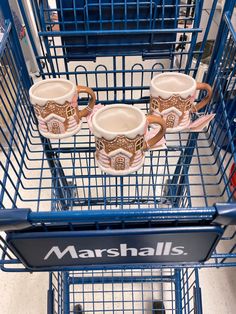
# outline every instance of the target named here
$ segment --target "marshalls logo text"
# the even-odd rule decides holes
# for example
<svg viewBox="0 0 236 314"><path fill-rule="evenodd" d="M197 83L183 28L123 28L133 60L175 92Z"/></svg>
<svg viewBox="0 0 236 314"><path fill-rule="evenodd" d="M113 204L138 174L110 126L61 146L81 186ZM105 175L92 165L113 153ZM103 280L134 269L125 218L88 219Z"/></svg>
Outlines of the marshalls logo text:
<svg viewBox="0 0 236 314"><path fill-rule="evenodd" d="M129 257L143 256L141 257L150 256L169 256L188 255L184 250L184 246L177 246L173 247L173 242L157 242L156 247L148 247L138 248L130 247L125 243L120 244L119 247L115 247L107 249L80 249L73 245L68 246L62 250L59 246L53 246L44 257L44 260L48 260L51 257L56 257L61 260L64 257L70 257L73 259L104 258Z"/></svg>

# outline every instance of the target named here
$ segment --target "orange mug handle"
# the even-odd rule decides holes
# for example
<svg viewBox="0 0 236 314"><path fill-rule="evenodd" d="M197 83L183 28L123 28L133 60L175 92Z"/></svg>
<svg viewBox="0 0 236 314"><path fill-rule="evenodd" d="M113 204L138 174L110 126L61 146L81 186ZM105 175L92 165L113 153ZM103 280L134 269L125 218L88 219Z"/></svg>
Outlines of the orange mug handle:
<svg viewBox="0 0 236 314"><path fill-rule="evenodd" d="M80 111L79 110L80 118L85 117L90 114L93 110L94 106L96 102L96 98L95 94L91 88L83 86L78 85L77 88L78 95L80 93L88 93L91 97L90 101L89 102L88 106Z"/></svg>
<svg viewBox="0 0 236 314"><path fill-rule="evenodd" d="M157 124L161 126L161 128L157 134L153 137L147 141L144 142L144 150L148 150L148 149L153 147L157 142L159 142L164 135L166 130L166 124L163 118L160 117L155 115L147 115L146 119L147 119L148 124Z"/></svg>
<svg viewBox="0 0 236 314"><path fill-rule="evenodd" d="M197 104L192 108L192 112L196 112L200 110L206 106L209 102L211 98L212 94L212 88L209 84L205 83L203 83L197 82L197 90L205 90L207 91L207 95Z"/></svg>

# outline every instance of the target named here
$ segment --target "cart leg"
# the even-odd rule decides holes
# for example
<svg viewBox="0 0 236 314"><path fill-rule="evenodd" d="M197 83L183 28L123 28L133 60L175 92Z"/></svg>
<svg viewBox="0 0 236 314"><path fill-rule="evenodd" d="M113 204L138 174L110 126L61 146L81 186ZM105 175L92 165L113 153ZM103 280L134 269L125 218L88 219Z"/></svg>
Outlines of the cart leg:
<svg viewBox="0 0 236 314"><path fill-rule="evenodd" d="M159 300L153 302L152 314L163 314L167 313L165 311L164 303L161 301L157 301Z"/></svg>
<svg viewBox="0 0 236 314"><path fill-rule="evenodd" d="M198 133L190 133L189 136L185 149L181 152L179 159L176 166L174 174L172 179L169 183L168 181L168 186L167 190L169 190L170 198L173 207L180 207L181 200L181 196L184 194L184 190L186 187L188 175L188 172L191 164L192 158L198 137ZM166 197L168 198L168 194Z"/></svg>
<svg viewBox="0 0 236 314"><path fill-rule="evenodd" d="M61 313L65 314L69 314L70 312L70 305L69 288L69 276L68 272L64 272L62 273L63 293L63 312Z"/></svg>
<svg viewBox="0 0 236 314"><path fill-rule="evenodd" d="M53 177L52 183L54 187L54 193L56 193L56 198L60 200L61 206L61 207L64 211L69 209L67 202L68 199L71 199L69 184L68 183L63 168L59 159L55 153L54 152L50 142L48 139L41 137L42 142L44 147L44 151L47 158L50 169L52 174L52 179Z"/></svg>
<svg viewBox="0 0 236 314"><path fill-rule="evenodd" d="M82 306L79 304L78 304L74 306L73 314L84 314Z"/></svg>

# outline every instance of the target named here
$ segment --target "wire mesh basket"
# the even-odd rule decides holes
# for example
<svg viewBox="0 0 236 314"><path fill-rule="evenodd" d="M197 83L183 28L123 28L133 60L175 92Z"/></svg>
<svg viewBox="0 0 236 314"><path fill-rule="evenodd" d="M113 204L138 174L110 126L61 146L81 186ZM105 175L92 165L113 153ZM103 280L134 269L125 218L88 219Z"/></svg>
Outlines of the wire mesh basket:
<svg viewBox="0 0 236 314"><path fill-rule="evenodd" d="M235 188L231 185L235 170L229 176L229 170L235 159L235 62L234 53L236 45L235 34L230 18L230 13L225 14L221 24L208 74L208 80L213 87L213 97L205 113L215 112L216 116L209 126L199 133L185 132L166 135L166 148L148 152L143 169L128 176L112 176L100 171L95 162L95 142L85 120L79 134L64 140L48 140L38 133L37 121L29 101L27 90L31 83L22 56L10 15L5 14L6 24L4 38L1 43L1 86L5 98L1 97L4 108L0 115L6 126L1 128L1 137L5 140L0 145L2 151L0 188L1 211L1 228L9 233L1 239L2 257L1 261L5 270L20 270L13 265L22 263L29 269L32 265L26 263L24 255L14 243L26 238L51 236L53 232L58 232L55 237L63 237L69 232L89 231L118 230L123 234L161 228L171 228L173 235L191 229L195 236L206 231L205 238L209 238L209 230L215 234L205 258L191 261L197 266L235 266L235 249L234 206ZM147 113L149 109L149 90L151 78L158 73L169 70L186 73L195 77L204 49L217 2L214 0L200 50L196 51L197 36L200 31L201 12L203 1L182 2L169 0L164 3L160 1L123 1L121 7L118 1L87 1L84 6L76 2L57 1L51 8L46 0L39 3L31 0L40 46L39 50L30 30L22 0L19 4L37 61L42 78L58 77L69 79L77 84L89 86L95 91L98 103L106 105L120 103L137 107ZM232 11L233 3L227 0L224 11ZM87 104L87 98L79 97L80 106ZM182 263L172 261L176 267L183 267ZM202 247L199 237L197 250ZM66 269L75 268L70 265L64 265ZM191 63L194 55L197 62ZM160 262L160 267L168 267ZM114 45L118 42L119 49ZM204 263L211 255L211 259Z"/></svg>
<svg viewBox="0 0 236 314"><path fill-rule="evenodd" d="M51 278L52 283L49 292L51 299L50 306L56 314L63 313L79 314L84 313L146 313L158 314L179 313L202 313L201 300L201 290L199 284L198 272L193 269L172 270L170 269L162 270L152 268L127 271L109 271L91 272L83 273L79 272L65 273L52 273ZM65 282L70 284L65 286Z"/></svg>

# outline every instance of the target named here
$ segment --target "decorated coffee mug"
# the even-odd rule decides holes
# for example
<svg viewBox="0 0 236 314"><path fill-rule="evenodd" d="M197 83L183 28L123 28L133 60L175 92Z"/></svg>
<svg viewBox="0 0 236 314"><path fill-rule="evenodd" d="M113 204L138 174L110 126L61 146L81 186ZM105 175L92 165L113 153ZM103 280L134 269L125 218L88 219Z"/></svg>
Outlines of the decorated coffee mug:
<svg viewBox="0 0 236 314"><path fill-rule="evenodd" d="M39 131L44 137L52 139L62 139L76 134L81 128L82 122L82 118L87 116L92 111L96 101L94 92L90 88L82 86L77 86L69 80L58 78L54 78L52 79L47 79L36 83L29 89L30 100L34 107L34 109L38 122ZM82 110L79 110L77 100L79 93L88 93L91 97L88 106Z"/></svg>
<svg viewBox="0 0 236 314"><path fill-rule="evenodd" d="M166 122L167 132L178 132L187 128L191 122L191 112L196 112L205 107L210 100L212 94L212 90L211 86L205 83L198 83L190 76L184 74L171 72L167 72L155 76L151 81L150 92L150 112L163 117ZM207 92L206 96L197 104L193 104L195 99L196 90L206 90Z"/></svg>
<svg viewBox="0 0 236 314"><path fill-rule="evenodd" d="M126 175L138 170L144 164L145 151L152 147L161 140L165 133L166 126L164 120L160 117L152 115L145 116L145 114L138 108L122 104L105 106L97 111L93 116L91 121L92 131L95 137L96 147L96 160L97 164L101 170L109 174L116 175ZM148 136L147 128L148 124L157 124L160 128L152 138L148 140L146 140Z"/></svg>

